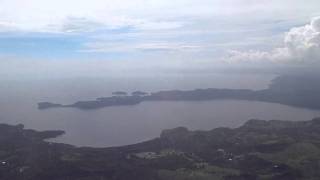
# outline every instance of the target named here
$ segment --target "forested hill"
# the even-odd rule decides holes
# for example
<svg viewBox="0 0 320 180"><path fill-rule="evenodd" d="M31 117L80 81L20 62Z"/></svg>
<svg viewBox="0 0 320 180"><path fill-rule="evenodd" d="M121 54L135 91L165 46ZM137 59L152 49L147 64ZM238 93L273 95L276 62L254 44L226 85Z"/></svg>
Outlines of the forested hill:
<svg viewBox="0 0 320 180"><path fill-rule="evenodd" d="M43 139L54 137L63 133L62 131L49 131L41 132L25 129L21 126L0 125L0 180L129 180L222 180L248 180L252 179L271 180L316 180L320 175L320 119L299 122L279 121L250 120L242 126L234 129L226 128L219 128L208 131L190 131L183 127L163 131L160 137L149 141L133 145L110 148L75 147L70 145L47 142Z"/></svg>

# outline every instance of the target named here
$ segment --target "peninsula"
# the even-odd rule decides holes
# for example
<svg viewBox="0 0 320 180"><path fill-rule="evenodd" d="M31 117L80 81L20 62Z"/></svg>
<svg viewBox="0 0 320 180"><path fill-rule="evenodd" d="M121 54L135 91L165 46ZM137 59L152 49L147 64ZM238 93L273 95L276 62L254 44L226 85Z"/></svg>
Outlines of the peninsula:
<svg viewBox="0 0 320 180"><path fill-rule="evenodd" d="M259 101L277 103L292 106L313 109L320 109L320 82L315 75L293 75L289 76L279 76L273 80L268 89L253 91L255 90L243 89L218 89L214 88L190 90L186 91L179 90L175 90L155 92L149 94L144 92L137 91L127 95L128 93L120 91L113 93L115 95L111 97L102 97L95 100L87 101L80 101L73 104L65 105L48 102L42 102L38 103L38 109L44 109L61 107L64 108L69 107L83 109L94 109L115 106L123 106L136 105L145 101L196 101L219 100L227 99L240 100Z"/></svg>

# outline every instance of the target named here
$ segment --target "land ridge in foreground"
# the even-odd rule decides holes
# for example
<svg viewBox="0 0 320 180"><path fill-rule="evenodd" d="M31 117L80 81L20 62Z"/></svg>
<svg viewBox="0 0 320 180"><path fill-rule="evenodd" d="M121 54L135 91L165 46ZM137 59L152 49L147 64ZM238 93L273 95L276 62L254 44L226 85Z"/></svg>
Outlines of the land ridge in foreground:
<svg viewBox="0 0 320 180"><path fill-rule="evenodd" d="M219 180L316 180L320 175L320 117L307 121L283 121L273 120L269 121L261 120L250 120L238 128L218 128L208 131L191 131L183 127L163 131L159 138L137 144L119 147L103 148L80 147L64 144L47 142L46 139L56 137L63 134L63 131L37 131L24 129L23 125L12 126L0 123L0 180L7 180L129 180Z"/></svg>
<svg viewBox="0 0 320 180"><path fill-rule="evenodd" d="M313 109L320 109L320 82L317 75L291 75L289 76L280 76L274 79L268 88L263 90L235 89L219 89L213 88L189 90L179 90L161 91L148 94L148 93L137 91L128 96L126 92L119 91L114 93L114 96L97 98L96 100L86 101L79 101L72 104L66 105L48 102L42 102L38 103L38 109L42 110L50 108L65 108L69 107L89 110L113 106L130 106L139 104L146 101L196 101L219 100L227 99L240 100L258 101L276 103L292 106Z"/></svg>

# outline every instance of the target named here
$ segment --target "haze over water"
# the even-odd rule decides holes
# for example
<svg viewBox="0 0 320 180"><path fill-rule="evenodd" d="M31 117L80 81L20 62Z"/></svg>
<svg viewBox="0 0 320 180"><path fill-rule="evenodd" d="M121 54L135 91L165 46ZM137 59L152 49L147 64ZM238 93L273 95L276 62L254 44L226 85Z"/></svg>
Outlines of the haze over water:
<svg viewBox="0 0 320 180"><path fill-rule="evenodd" d="M274 75L228 74L230 75L215 74L201 75L161 76L145 78L140 77L110 78L83 78L29 81L20 81L2 82L0 90L0 122L12 124L22 123L28 128L43 130L57 129L66 131L65 135L58 138L55 141L82 146L117 146L135 143L158 137L163 129L185 126L193 130L207 130L219 127L237 127L243 124L246 120L254 118L261 119L306 120L320 115L320 111L297 108L271 103L227 100L195 102L144 102L135 106L110 107L96 110L62 109L50 109L42 111L38 110L36 104L41 101L47 101L61 103L72 103L76 101L94 99L98 97L109 96L111 92L119 90L131 92L137 90L151 92L176 89L183 90L202 88L226 88L265 89Z"/></svg>

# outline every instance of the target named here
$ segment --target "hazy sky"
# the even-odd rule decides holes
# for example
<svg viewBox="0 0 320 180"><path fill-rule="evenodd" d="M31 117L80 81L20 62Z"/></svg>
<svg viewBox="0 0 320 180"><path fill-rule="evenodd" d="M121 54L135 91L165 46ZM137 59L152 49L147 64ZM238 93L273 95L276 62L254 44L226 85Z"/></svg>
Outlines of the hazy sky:
<svg viewBox="0 0 320 180"><path fill-rule="evenodd" d="M218 64L251 63L259 64L270 63L296 63L311 64L320 62L320 7L320 0L314 0L152 0L0 0L0 73L1 77L14 75L18 76L31 75L37 76L64 73L85 75L94 73L119 71L133 68L140 69L213 66Z"/></svg>

